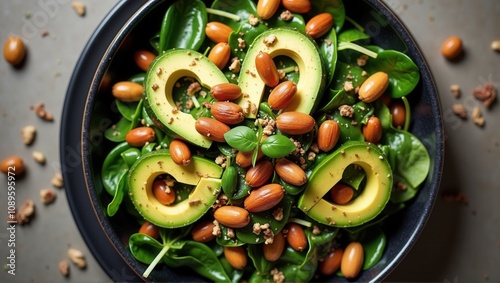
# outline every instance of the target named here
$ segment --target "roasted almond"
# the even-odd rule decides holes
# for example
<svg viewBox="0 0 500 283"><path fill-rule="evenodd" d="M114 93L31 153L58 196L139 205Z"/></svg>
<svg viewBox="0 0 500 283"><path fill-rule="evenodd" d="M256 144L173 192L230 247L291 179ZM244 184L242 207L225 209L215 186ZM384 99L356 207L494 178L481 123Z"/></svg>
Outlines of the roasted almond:
<svg viewBox="0 0 500 283"><path fill-rule="evenodd" d="M242 246L233 247L225 246L224 249L224 255L226 259L233 268L240 270L244 268L247 264L247 256L245 248Z"/></svg>
<svg viewBox="0 0 500 283"><path fill-rule="evenodd" d="M174 140L170 143L169 148L170 156L175 163L182 166L186 166L190 164L192 155L190 150L186 143L180 140Z"/></svg>
<svg viewBox="0 0 500 283"><path fill-rule="evenodd" d="M224 83L216 85L215 85L211 87L210 93L212 97L220 101L231 101L237 99L241 96L241 89L237 84L229 83Z"/></svg>
<svg viewBox="0 0 500 283"><path fill-rule="evenodd" d="M310 0L282 0L282 5L288 10L292 12L303 14L308 12L311 8L311 4Z"/></svg>
<svg viewBox="0 0 500 283"><path fill-rule="evenodd" d="M3 52L4 59L9 63L14 66L16 66L23 62L23 61L26 56L26 49L25 45L23 41L20 37L16 36L9 36L4 43Z"/></svg>
<svg viewBox="0 0 500 283"><path fill-rule="evenodd" d="M276 122L276 127L282 132L286 134L294 135L298 135L305 134L309 132L313 129L315 125L315 121L313 117L307 114L301 112L291 111L289 112L284 112L277 117Z"/></svg>
<svg viewBox="0 0 500 283"><path fill-rule="evenodd" d="M239 151L236 156L235 162L241 167L244 168L246 168L253 164L252 163L253 151L247 152L245 152ZM259 148L258 150L257 161L261 160L264 156L263 152Z"/></svg>
<svg viewBox="0 0 500 283"><path fill-rule="evenodd" d="M138 127L133 129L126 134L125 139L129 145L136 147L141 147L145 145L146 143L151 142L155 140L155 134L154 130L150 127Z"/></svg>
<svg viewBox="0 0 500 283"><path fill-rule="evenodd" d="M273 242L269 244L265 244L263 247L263 254L266 259L267 260L273 262L279 259L281 256L284 250L285 244L286 242L282 232L280 232L274 236L273 241Z"/></svg>
<svg viewBox="0 0 500 283"><path fill-rule="evenodd" d="M288 106L291 102L297 91L297 87L295 83L291 81L284 81L276 86L269 95L268 99L268 103L270 107L274 110L279 110L283 109Z"/></svg>
<svg viewBox="0 0 500 283"><path fill-rule="evenodd" d="M272 57L266 52L260 51L258 55L255 58L255 63L257 72L263 81L267 86L274 87L279 83L279 74L275 63L274 62Z"/></svg>
<svg viewBox="0 0 500 283"><path fill-rule="evenodd" d="M112 93L115 98L123 102L137 102L142 98L143 92L143 86L140 84L128 81L122 81L114 84L112 88Z"/></svg>
<svg viewBox="0 0 500 283"><path fill-rule="evenodd" d="M209 53L208 58L211 61L221 70L225 67L228 62L230 58L231 54L230 46L226 43L222 42L221 43L217 43L211 50Z"/></svg>
<svg viewBox="0 0 500 283"><path fill-rule="evenodd" d="M243 109L237 104L232 102L223 101L219 101L212 104L210 110L210 111L214 118L223 123L228 125L232 125L237 124L243 121L244 119Z"/></svg>
<svg viewBox="0 0 500 283"><path fill-rule="evenodd" d="M319 149L326 152L334 148L339 138L340 134L340 128L337 122L333 120L327 120L322 122L318 130L317 139L317 144Z"/></svg>
<svg viewBox="0 0 500 283"><path fill-rule="evenodd" d="M368 119L368 120L366 124L363 128L363 135L365 139L365 141L375 144L377 144L380 140L382 136L382 126L380 121L377 117L373 116Z"/></svg>
<svg viewBox="0 0 500 283"><path fill-rule="evenodd" d="M377 72L372 75L365 80L359 89L358 93L359 97L363 102L370 103L376 100L383 95L387 88L389 84L389 76L384 72Z"/></svg>
<svg viewBox="0 0 500 283"><path fill-rule="evenodd" d="M233 31L233 29L227 25L220 22L210 22L206 24L205 32L207 37L212 41L216 43L228 43L229 37L230 35Z"/></svg>
<svg viewBox="0 0 500 283"><path fill-rule="evenodd" d="M134 53L134 60L136 64L140 69L144 71L148 71L149 67L152 62L156 57L156 55L149 51L145 50L139 50Z"/></svg>
<svg viewBox="0 0 500 283"><path fill-rule="evenodd" d="M319 262L319 270L321 274L326 275L331 275L335 273L340 267L341 262L343 253L343 249L341 248L335 248L324 257L322 261Z"/></svg>
<svg viewBox="0 0 500 283"><path fill-rule="evenodd" d="M223 206L214 211L214 218L221 224L231 228L242 228L250 223L250 217L249 213L246 209L236 206Z"/></svg>
<svg viewBox="0 0 500 283"><path fill-rule="evenodd" d="M252 187L259 187L263 185L270 179L274 172L274 167L272 163L270 161L266 160L262 160L262 161L255 163L257 164L253 167L249 168L246 174L245 179L248 184Z"/></svg>
<svg viewBox="0 0 500 283"><path fill-rule="evenodd" d="M5 158L0 162L0 171L6 174L10 173L9 172L13 173L17 176L22 174L25 170L25 168L24 163L22 158L18 156L9 156Z"/></svg>
<svg viewBox="0 0 500 283"><path fill-rule="evenodd" d="M332 27L334 23L334 21L333 16L329 13L325 12L317 15L310 19L307 23L305 27L305 32L310 36L315 39L319 38L327 33Z"/></svg>
<svg viewBox="0 0 500 283"><path fill-rule="evenodd" d="M201 117L195 121L195 128L197 132L211 140L218 142L225 142L224 134L230 130L229 126L215 119L205 117Z"/></svg>
<svg viewBox="0 0 500 283"><path fill-rule="evenodd" d="M139 233L147 235L153 238L157 239L160 237L159 228L159 227L147 221L145 221L141 226L138 232Z"/></svg>
<svg viewBox="0 0 500 283"><path fill-rule="evenodd" d="M164 180L158 178L154 180L152 189L154 197L162 204L165 205L171 205L175 200L176 195L174 189L168 186Z"/></svg>
<svg viewBox="0 0 500 283"><path fill-rule="evenodd" d="M303 169L300 166L286 158L278 158L275 163L275 169L280 178L291 185L300 186L307 182L307 176Z"/></svg>
<svg viewBox="0 0 500 283"><path fill-rule="evenodd" d="M253 213L265 211L272 208L278 204L283 198L285 192L283 186L276 184L268 184L256 189L252 190L244 201L244 206L248 211Z"/></svg>
<svg viewBox="0 0 500 283"><path fill-rule="evenodd" d="M278 9L280 5L281 0L259 0L257 4L257 14L264 20L270 19L276 12Z"/></svg>
<svg viewBox="0 0 500 283"><path fill-rule="evenodd" d="M286 238L288 243L294 250L298 251L302 251L306 249L308 245L307 238L304 229L299 224L291 222L292 223L287 224L287 228L288 232Z"/></svg>
<svg viewBox="0 0 500 283"><path fill-rule="evenodd" d="M215 225L214 225L212 220L203 220L195 225L192 230L191 233L193 240L199 242L208 242L215 238L215 236L213 233L213 229Z"/></svg>
<svg viewBox="0 0 500 283"><path fill-rule="evenodd" d="M406 110L404 104L400 101L402 100L396 100L392 102L391 103L389 108L392 118L392 123L394 127L399 128L403 127L405 123L406 117Z"/></svg>
<svg viewBox="0 0 500 283"><path fill-rule="evenodd" d="M348 185L341 183L336 183L330 190L330 197L332 201L336 204L342 205L346 204L350 201L351 201L354 195L354 189Z"/></svg>
<svg viewBox="0 0 500 283"><path fill-rule="evenodd" d="M363 246L358 242L350 242L344 250L341 262L341 271L345 278L349 279L353 279L358 275L362 268L364 259L364 253Z"/></svg>

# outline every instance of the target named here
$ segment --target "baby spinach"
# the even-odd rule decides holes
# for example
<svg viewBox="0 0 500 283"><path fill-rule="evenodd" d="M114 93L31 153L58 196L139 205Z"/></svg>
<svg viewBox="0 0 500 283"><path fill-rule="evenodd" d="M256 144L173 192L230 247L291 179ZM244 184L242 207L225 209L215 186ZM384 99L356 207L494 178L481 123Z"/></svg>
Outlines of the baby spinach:
<svg viewBox="0 0 500 283"><path fill-rule="evenodd" d="M248 255L252 261L255 268L260 274L269 274L273 267L273 264L264 257L263 252L263 245L259 244L260 245L255 245L249 244L248 246L247 244L247 249Z"/></svg>
<svg viewBox="0 0 500 283"><path fill-rule="evenodd" d="M125 137L132 127L132 122L126 118L122 117L118 122L111 127L105 130L104 134L107 139L113 142L121 142L125 141Z"/></svg>
<svg viewBox="0 0 500 283"><path fill-rule="evenodd" d="M126 142L122 142L116 146L109 152L104 161L101 171L101 179L104 187L109 194L113 196L118 187L118 185L120 182L120 178L127 172L128 166L125 161L122 157L121 154L132 147Z"/></svg>
<svg viewBox="0 0 500 283"><path fill-rule="evenodd" d="M338 38L338 42L349 42L364 41L368 41L370 38L370 36L363 32L357 29L347 29L339 33Z"/></svg>
<svg viewBox="0 0 500 283"><path fill-rule="evenodd" d="M248 21L250 14L257 15L256 5L254 1L248 0L215 0L211 6L212 9L226 12L237 16L241 20L237 21L232 18L227 17L211 13L210 16L210 21L216 21L221 22L229 26L234 30L239 30L241 23L248 23Z"/></svg>
<svg viewBox="0 0 500 283"><path fill-rule="evenodd" d="M333 29L325 35L319 46L320 55L323 58L327 68L326 67L327 72L326 79L326 85L329 85L333 79L336 67L338 55L337 50L337 33Z"/></svg>
<svg viewBox="0 0 500 283"><path fill-rule="evenodd" d="M138 103L132 103L120 102L122 101L116 99L115 101L117 108L119 112L123 117L124 118L130 121L132 121L134 118Z"/></svg>
<svg viewBox="0 0 500 283"><path fill-rule="evenodd" d="M343 88L339 90L330 90L326 92L325 93L324 99L325 103L320 104L324 106L318 111L325 112L330 112L335 110L339 108L340 106L345 105L351 105L355 103L356 102L356 98L353 94L347 93Z"/></svg>

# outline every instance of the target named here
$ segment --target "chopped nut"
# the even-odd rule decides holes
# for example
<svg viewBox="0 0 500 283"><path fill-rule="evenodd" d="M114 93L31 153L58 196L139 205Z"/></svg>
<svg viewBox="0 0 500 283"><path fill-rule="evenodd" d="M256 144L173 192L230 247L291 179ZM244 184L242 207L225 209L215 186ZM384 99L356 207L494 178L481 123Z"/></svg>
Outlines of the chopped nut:
<svg viewBox="0 0 500 283"><path fill-rule="evenodd" d="M280 15L280 19L284 21L291 21L289 20L293 19L293 14L288 10L283 11Z"/></svg>
<svg viewBox="0 0 500 283"><path fill-rule="evenodd" d="M485 120L482 116L481 109L480 111L479 107L475 107L472 112L471 117L472 120L476 125L481 127L484 126L485 122Z"/></svg>
<svg viewBox="0 0 500 283"><path fill-rule="evenodd" d="M460 86L456 84L454 84L450 86L450 90L453 95L455 98L459 98L461 94Z"/></svg>
<svg viewBox="0 0 500 283"><path fill-rule="evenodd" d="M30 222L33 217L34 217L35 213L35 205L33 201L29 199L25 201L25 202L21 207L19 211L16 216L17 216L17 222L22 225Z"/></svg>
<svg viewBox="0 0 500 283"><path fill-rule="evenodd" d="M496 97L496 90L493 84L491 83L487 83L482 86L483 87L478 87L473 90L473 95L476 99L481 100L484 106L488 107L495 101Z"/></svg>
<svg viewBox="0 0 500 283"><path fill-rule="evenodd" d="M86 5L83 3L79 1L73 1L71 4L72 7L77 14L82 17L85 16L86 12Z"/></svg>
<svg viewBox="0 0 500 283"><path fill-rule="evenodd" d="M274 34L272 34L268 36L264 39L264 44L268 47L273 45L276 42L277 38Z"/></svg>
<svg viewBox="0 0 500 283"><path fill-rule="evenodd" d="M231 59L231 63L229 67L229 70L234 73L238 73L239 72L241 68L241 64L240 60L236 57L235 57Z"/></svg>
<svg viewBox="0 0 500 283"><path fill-rule="evenodd" d="M46 159L45 155L41 152L37 151L33 151L32 155L35 161L42 165L46 163Z"/></svg>
<svg viewBox="0 0 500 283"><path fill-rule="evenodd" d="M491 45L491 49L495 51L499 51L500 53L500 40L496 40L492 41Z"/></svg>
<svg viewBox="0 0 500 283"><path fill-rule="evenodd" d="M367 62L369 58L367 55L364 54L362 55L361 56L357 58L357 65L361 67L366 65Z"/></svg>
<svg viewBox="0 0 500 283"><path fill-rule="evenodd" d="M255 26L259 23L260 20L252 14L250 14L248 19L250 24L250 25Z"/></svg>
<svg viewBox="0 0 500 283"><path fill-rule="evenodd" d="M345 81L343 85L344 90L347 92L351 92L355 89L354 88L352 81Z"/></svg>
<svg viewBox="0 0 500 283"><path fill-rule="evenodd" d="M60 272L63 276L68 277L69 275L70 269L68 262L65 260L63 260L58 263L58 268Z"/></svg>
<svg viewBox="0 0 500 283"><path fill-rule="evenodd" d="M44 103L41 102L31 107L34 111L37 116L44 120L49 121L53 121L53 115L45 109L45 107Z"/></svg>
<svg viewBox="0 0 500 283"><path fill-rule="evenodd" d="M44 204L49 204L55 201L57 195L56 191L50 188L46 188L41 190L40 193L41 202Z"/></svg>
<svg viewBox="0 0 500 283"><path fill-rule="evenodd" d="M452 107L452 109L453 113L460 117L460 118L465 119L467 118L467 111L464 106L463 104L454 104Z"/></svg>
<svg viewBox="0 0 500 283"><path fill-rule="evenodd" d="M69 248L68 251L68 257L72 263L76 265L77 267L81 269L85 269L86 267L86 262L84 254L79 250L74 248Z"/></svg>
<svg viewBox="0 0 500 283"><path fill-rule="evenodd" d="M190 84L187 89L187 94L190 96L194 95L195 93L200 91L201 90L201 86L200 83L196 82L194 82Z"/></svg>
<svg viewBox="0 0 500 283"><path fill-rule="evenodd" d="M354 110L352 106L348 105L343 105L338 108L341 116L346 117L352 118L353 114L354 114Z"/></svg>
<svg viewBox="0 0 500 283"><path fill-rule="evenodd" d="M31 125L27 125L21 129L21 134L22 140L25 145L29 145L32 144L35 138L36 134L36 130L35 126Z"/></svg>
<svg viewBox="0 0 500 283"><path fill-rule="evenodd" d="M274 268L270 273L273 277L273 281L276 283L281 283L285 282L285 277L282 271L280 271L276 268Z"/></svg>

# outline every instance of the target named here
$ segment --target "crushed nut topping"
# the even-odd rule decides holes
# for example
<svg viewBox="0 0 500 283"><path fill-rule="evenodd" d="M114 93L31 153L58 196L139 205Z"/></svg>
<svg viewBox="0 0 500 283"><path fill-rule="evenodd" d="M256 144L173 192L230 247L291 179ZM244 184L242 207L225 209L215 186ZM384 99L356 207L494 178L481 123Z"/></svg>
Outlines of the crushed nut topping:
<svg viewBox="0 0 500 283"><path fill-rule="evenodd" d="M352 81L345 81L343 85L344 90L347 92L352 92L354 91L354 87Z"/></svg>
<svg viewBox="0 0 500 283"><path fill-rule="evenodd" d="M361 67L365 66L369 58L367 55L363 54L359 57L358 57L356 62L359 67Z"/></svg>
<svg viewBox="0 0 500 283"><path fill-rule="evenodd" d="M250 25L255 26L260 22L260 20L252 14L250 14L248 19L250 24Z"/></svg>
<svg viewBox="0 0 500 283"><path fill-rule="evenodd" d="M270 34L272 35L267 36L263 41L266 46L269 47L271 46L276 42L277 38L274 34Z"/></svg>
<svg viewBox="0 0 500 283"><path fill-rule="evenodd" d="M344 117L347 117L352 118L353 114L354 114L354 110L352 106L348 105L342 105L337 109L340 111L340 115Z"/></svg>
<svg viewBox="0 0 500 283"><path fill-rule="evenodd" d="M239 73L241 68L241 61L237 58L239 57L235 57L231 59L231 63L229 67L229 70L234 73Z"/></svg>
<svg viewBox="0 0 500 283"><path fill-rule="evenodd" d="M293 15L289 10L287 10L283 11L280 15L280 19L284 21L288 21L292 20L294 16Z"/></svg>

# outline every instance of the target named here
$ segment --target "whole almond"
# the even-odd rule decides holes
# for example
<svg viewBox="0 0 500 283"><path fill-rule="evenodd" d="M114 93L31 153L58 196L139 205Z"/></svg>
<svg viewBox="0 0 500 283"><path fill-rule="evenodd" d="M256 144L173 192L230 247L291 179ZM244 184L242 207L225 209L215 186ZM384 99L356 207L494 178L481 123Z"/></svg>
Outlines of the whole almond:
<svg viewBox="0 0 500 283"><path fill-rule="evenodd" d="M249 213L246 209L236 206L223 206L214 211L214 218L221 224L231 228L242 228L250 223L250 217Z"/></svg>
<svg viewBox="0 0 500 283"><path fill-rule="evenodd" d="M217 43L211 50L208 56L208 59L214 63L218 68L222 70L225 67L229 60L231 55L231 51L230 47L227 43L221 42L222 43Z"/></svg>
<svg viewBox="0 0 500 283"><path fill-rule="evenodd" d="M286 9L291 11L292 12L299 13L301 14L309 12L311 8L311 4L310 0L282 0L282 4Z"/></svg>
<svg viewBox="0 0 500 283"><path fill-rule="evenodd" d="M220 22L210 22L206 24L205 32L207 37L211 40L216 43L228 43L229 37L230 35L233 31L233 29L227 25Z"/></svg>
<svg viewBox="0 0 500 283"><path fill-rule="evenodd" d="M214 225L212 220L207 219L200 222L194 226L191 232L192 237L194 241L201 242L208 242L215 238L215 236L213 232Z"/></svg>
<svg viewBox="0 0 500 283"><path fill-rule="evenodd" d="M315 39L319 38L327 33L332 27L334 23L334 21L333 16L329 13L325 12L317 15L310 19L307 23L305 29L306 34L310 36Z"/></svg>
<svg viewBox="0 0 500 283"><path fill-rule="evenodd" d="M252 163L253 151L247 152L238 151L235 161L240 167L245 168L246 168L253 164ZM264 156L263 152L259 148L258 150L257 161L261 160Z"/></svg>
<svg viewBox="0 0 500 283"><path fill-rule="evenodd" d="M377 117L373 116L368 119L368 120L366 124L363 128L363 136L365 137L365 141L376 144L379 142L382 136L382 131L383 133L382 126L380 121Z"/></svg>
<svg viewBox="0 0 500 283"><path fill-rule="evenodd" d="M241 96L241 89L237 84L229 83L224 83L216 85L215 85L211 87L210 93L212 97L220 101L231 101L237 99Z"/></svg>
<svg viewBox="0 0 500 283"><path fill-rule="evenodd" d="M362 268L364 259L364 253L363 246L358 242L350 242L344 250L340 266L343 276L348 279L353 279L358 275Z"/></svg>
<svg viewBox="0 0 500 283"><path fill-rule="evenodd" d="M351 201L354 195L354 189L348 185L341 183L336 183L330 190L330 197L335 204L344 205Z"/></svg>
<svg viewBox="0 0 500 283"><path fill-rule="evenodd" d="M279 110L283 109L288 106L291 102L297 91L297 87L295 83L291 81L284 81L276 86L269 95L268 99L268 103L270 107L274 110Z"/></svg>
<svg viewBox="0 0 500 283"><path fill-rule="evenodd" d="M225 142L224 134L230 130L229 126L215 119L205 117L201 117L195 121L195 128L197 132L211 140L218 142Z"/></svg>
<svg viewBox="0 0 500 283"><path fill-rule="evenodd" d="M339 125L336 121L332 120L327 120L322 122L318 130L317 139L317 144L319 149L326 152L334 148L339 138L340 134L340 129Z"/></svg>
<svg viewBox="0 0 500 283"><path fill-rule="evenodd" d="M115 98L123 102L137 102L142 98L143 92L143 86L140 84L134 82L126 81L122 81L114 84L112 88L112 93Z"/></svg>
<svg viewBox="0 0 500 283"><path fill-rule="evenodd" d="M249 168L246 174L245 179L248 184L252 187L259 187L263 185L270 179L274 172L274 167L272 163L267 160L263 160L259 162L253 167Z"/></svg>
<svg viewBox="0 0 500 283"><path fill-rule="evenodd" d="M26 56L26 48L24 42L20 37L16 36L9 36L4 43L3 52L4 59L9 63L14 66L21 64Z"/></svg>
<svg viewBox="0 0 500 283"><path fill-rule="evenodd" d="M276 127L282 132L286 134L294 135L298 135L305 134L309 132L313 129L315 125L315 121L313 117L307 114L299 112L293 111L288 112L284 112L277 117L276 122Z"/></svg>
<svg viewBox="0 0 500 283"><path fill-rule="evenodd" d="M252 190L244 201L244 206L248 211L253 213L265 211L272 208L278 204L283 198L285 193L283 186L276 184L268 184L256 189Z"/></svg>
<svg viewBox="0 0 500 283"><path fill-rule="evenodd" d="M274 236L273 241L273 242L269 244L265 244L263 247L263 254L266 259L267 260L273 262L279 259L283 253L286 241L284 237L282 232L280 232Z"/></svg>
<svg viewBox="0 0 500 283"><path fill-rule="evenodd" d="M307 176L303 169L300 166L286 158L280 158L276 160L275 167L276 172L280 177L282 179L286 182L292 185L299 186L304 185L307 181Z"/></svg>
<svg viewBox="0 0 500 283"><path fill-rule="evenodd" d="M138 232L139 233L147 235L153 238L158 239L160 236L159 227L147 221L145 221L141 226Z"/></svg>
<svg viewBox="0 0 500 283"><path fill-rule="evenodd" d="M240 270L244 268L247 264L247 256L245 248L242 246L233 247L225 246L224 249L224 255L226 259L233 268Z"/></svg>
<svg viewBox="0 0 500 283"><path fill-rule="evenodd" d="M126 134L125 139L129 145L136 147L141 147L145 145L146 143L154 141L156 137L153 128L149 127L138 127L133 129Z"/></svg>
<svg viewBox="0 0 500 283"><path fill-rule="evenodd" d="M152 62L156 57L156 55L149 51L145 50L139 50L134 53L134 60L136 64L140 69L144 71L148 71L149 67Z"/></svg>
<svg viewBox="0 0 500 283"><path fill-rule="evenodd" d="M24 173L25 169L24 163L22 158L18 156L9 156L0 161L0 171L5 174L7 174L10 172L15 174L16 176L21 175Z"/></svg>
<svg viewBox="0 0 500 283"><path fill-rule="evenodd" d="M266 52L260 51L258 55L255 58L255 63L257 72L266 85L271 87L275 87L279 82L279 74L275 63L274 62L272 57Z"/></svg>
<svg viewBox="0 0 500 283"><path fill-rule="evenodd" d="M365 80L359 89L358 93L359 97L363 102L370 103L376 100L383 95L387 88L389 84L389 76L384 72L377 72L372 75Z"/></svg>
<svg viewBox="0 0 500 283"><path fill-rule="evenodd" d="M243 109L237 104L232 102L223 101L219 101L212 104L210 110L210 111L214 118L223 123L228 125L232 125L237 124L243 121L244 119Z"/></svg>
<svg viewBox="0 0 500 283"><path fill-rule="evenodd" d="M326 275L331 275L335 273L340 267L343 254L343 249L341 248L335 248L335 249L328 253L323 260L319 262L319 270L321 274Z"/></svg>
<svg viewBox="0 0 500 283"><path fill-rule="evenodd" d="M175 163L182 166L186 166L190 164L192 155L190 150L186 143L180 140L174 140L170 143L169 148L170 156Z"/></svg>
<svg viewBox="0 0 500 283"><path fill-rule="evenodd" d="M308 245L307 238L304 230L299 224L291 222L291 223L287 224L288 233L286 238L288 243L294 250L298 251L302 251L306 249Z"/></svg>
<svg viewBox="0 0 500 283"><path fill-rule="evenodd" d="M270 19L276 12L278 9L280 5L281 0L259 0L257 4L257 14L264 20Z"/></svg>
<svg viewBox="0 0 500 283"><path fill-rule="evenodd" d="M176 194L174 189L168 186L165 180L157 178L158 179L155 179L152 186L153 196L162 204L167 206L173 204L176 198Z"/></svg>

